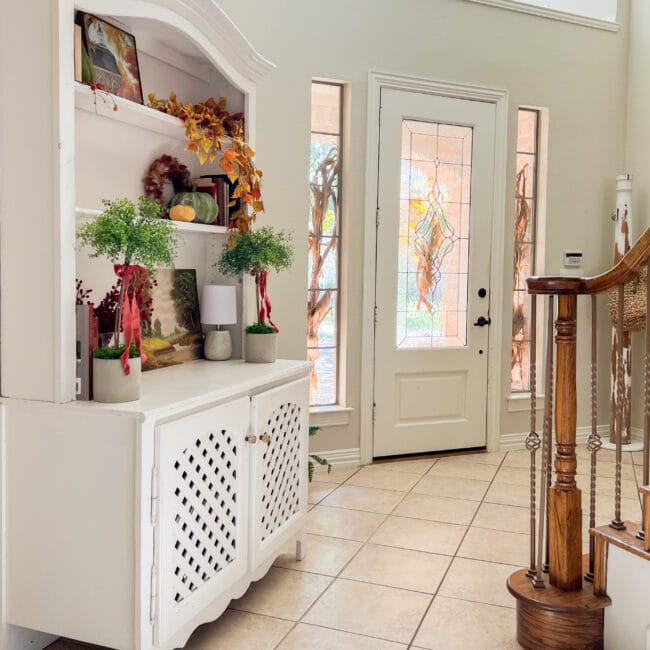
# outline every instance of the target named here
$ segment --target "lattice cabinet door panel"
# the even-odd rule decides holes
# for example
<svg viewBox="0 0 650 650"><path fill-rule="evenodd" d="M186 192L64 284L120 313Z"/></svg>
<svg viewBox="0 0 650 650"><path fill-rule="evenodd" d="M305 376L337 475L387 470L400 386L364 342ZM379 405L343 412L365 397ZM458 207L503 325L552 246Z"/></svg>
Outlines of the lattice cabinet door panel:
<svg viewBox="0 0 650 650"><path fill-rule="evenodd" d="M234 402L191 415L158 427L156 431L156 471L158 478L158 511L155 527L155 538L157 565L154 570L152 603L157 644L162 644L177 630L190 621L245 574L247 569L248 527L249 452L245 437L248 432L250 413L250 398L243 398Z"/></svg>
<svg viewBox="0 0 650 650"><path fill-rule="evenodd" d="M258 440L253 448L251 532L251 561L254 568L274 554L293 536L302 524L307 511L307 465L308 443L309 379L305 378L266 392L252 398L252 423L251 430Z"/></svg>

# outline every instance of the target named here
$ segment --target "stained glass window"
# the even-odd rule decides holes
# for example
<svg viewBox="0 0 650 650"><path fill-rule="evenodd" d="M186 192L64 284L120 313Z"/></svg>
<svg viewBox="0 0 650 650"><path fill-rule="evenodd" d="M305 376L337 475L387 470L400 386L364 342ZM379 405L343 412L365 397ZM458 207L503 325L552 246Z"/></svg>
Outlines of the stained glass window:
<svg viewBox="0 0 650 650"><path fill-rule="evenodd" d="M310 401L312 405L331 405L337 403L337 374L339 343L339 254L340 232L340 162L342 86L339 84L312 82L310 170L309 174L310 194L307 311L307 359L314 363L311 375Z"/></svg>
<svg viewBox="0 0 650 650"><path fill-rule="evenodd" d="M465 346L467 342L467 298L472 142L472 127L411 120L402 120L401 182L400 193L396 345L399 349Z"/></svg>
<svg viewBox="0 0 650 650"><path fill-rule="evenodd" d="M531 109L518 109L518 122L515 210L514 251L513 306L511 369L511 392L526 392L530 390L530 298L527 293L526 278L534 273L535 261L537 205L537 185L539 112Z"/></svg>

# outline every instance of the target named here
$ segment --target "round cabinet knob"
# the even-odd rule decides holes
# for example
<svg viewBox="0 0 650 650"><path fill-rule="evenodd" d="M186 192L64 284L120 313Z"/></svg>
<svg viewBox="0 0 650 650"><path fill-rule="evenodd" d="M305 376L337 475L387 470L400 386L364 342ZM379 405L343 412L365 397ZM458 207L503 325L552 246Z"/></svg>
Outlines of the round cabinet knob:
<svg viewBox="0 0 650 650"><path fill-rule="evenodd" d="M268 434L262 434L259 439L267 444L269 444L271 440L271 436Z"/></svg>
<svg viewBox="0 0 650 650"><path fill-rule="evenodd" d="M257 439L255 435L250 434L245 436L245 441L251 444L255 444Z"/></svg>

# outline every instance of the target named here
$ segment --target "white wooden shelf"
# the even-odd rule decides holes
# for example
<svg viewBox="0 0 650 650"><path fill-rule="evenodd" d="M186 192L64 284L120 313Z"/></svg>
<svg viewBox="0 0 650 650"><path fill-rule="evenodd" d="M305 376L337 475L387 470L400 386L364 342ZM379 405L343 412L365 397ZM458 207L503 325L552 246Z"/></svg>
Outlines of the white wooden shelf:
<svg viewBox="0 0 650 650"><path fill-rule="evenodd" d="M93 113L104 118L118 121L128 125L160 134L171 139L186 142L185 127L180 119L144 105L101 91L95 92L87 85L75 81L75 108ZM113 110L116 105L117 110Z"/></svg>
<svg viewBox="0 0 650 650"><path fill-rule="evenodd" d="M191 233L220 234L226 234L229 230L224 226L176 221L170 221L177 231ZM102 210L77 207L75 210L75 215L77 224L94 220L98 216L102 213Z"/></svg>

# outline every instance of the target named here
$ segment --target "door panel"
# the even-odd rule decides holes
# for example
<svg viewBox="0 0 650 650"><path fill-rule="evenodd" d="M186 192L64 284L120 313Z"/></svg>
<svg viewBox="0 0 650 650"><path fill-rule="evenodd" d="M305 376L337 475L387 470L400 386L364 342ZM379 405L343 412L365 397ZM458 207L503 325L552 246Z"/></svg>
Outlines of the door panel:
<svg viewBox="0 0 650 650"><path fill-rule="evenodd" d="M159 588L159 611L156 628L159 641L163 642L247 571L248 483L248 445L245 440L249 425L250 398L243 398L234 402L185 417L157 428L156 435L159 513L156 528L156 546Z"/></svg>
<svg viewBox="0 0 650 650"><path fill-rule="evenodd" d="M309 379L305 378L263 393L252 398L252 418L251 431L258 438L254 446L254 469L252 474L251 551L251 562L253 569L279 549L294 532L295 527L301 523L307 510L308 490L307 460L308 448L308 413Z"/></svg>
<svg viewBox="0 0 650 650"><path fill-rule="evenodd" d="M484 446L486 438L487 360L488 346L490 243L493 198L495 111L493 104L394 90L382 90L378 195L375 358L375 391L374 457ZM486 326L473 326L480 316L485 318ZM486 289L485 298L479 295L480 288Z"/></svg>

